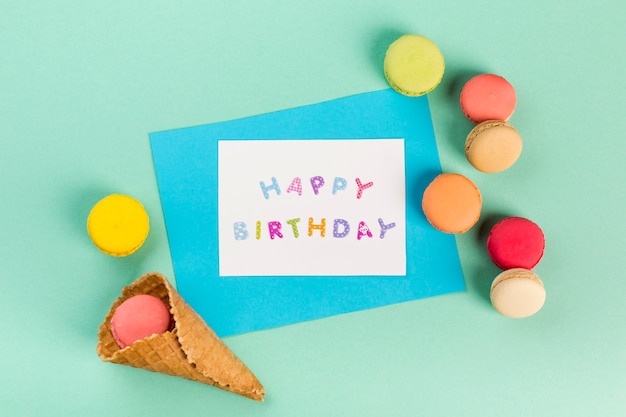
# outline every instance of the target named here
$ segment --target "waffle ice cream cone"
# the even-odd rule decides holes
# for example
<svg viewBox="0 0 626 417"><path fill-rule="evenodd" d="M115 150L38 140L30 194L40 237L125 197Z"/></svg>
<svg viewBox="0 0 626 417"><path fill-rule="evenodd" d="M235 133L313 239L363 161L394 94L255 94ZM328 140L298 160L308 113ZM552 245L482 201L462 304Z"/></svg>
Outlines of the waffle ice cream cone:
<svg viewBox="0 0 626 417"><path fill-rule="evenodd" d="M254 375L219 338L203 320L182 298L162 274L155 273L147 273L122 290L122 295L114 302L99 329L97 351L102 360L184 378L211 385L261 402L265 393L263 387ZM113 337L110 327L111 319L117 307L127 299L140 294L148 294L159 298L169 306L173 319L173 325L171 330L142 339L123 349L118 346Z"/></svg>

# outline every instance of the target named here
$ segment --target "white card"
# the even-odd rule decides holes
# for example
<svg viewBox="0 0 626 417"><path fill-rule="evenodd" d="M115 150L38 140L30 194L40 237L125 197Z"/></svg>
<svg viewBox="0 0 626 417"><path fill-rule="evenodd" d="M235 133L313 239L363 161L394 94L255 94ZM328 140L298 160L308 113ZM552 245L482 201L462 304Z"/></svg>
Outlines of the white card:
<svg viewBox="0 0 626 417"><path fill-rule="evenodd" d="M218 210L219 232L219 276L404 276L406 272L405 159L404 139L352 139L348 140L222 140L218 142Z"/></svg>

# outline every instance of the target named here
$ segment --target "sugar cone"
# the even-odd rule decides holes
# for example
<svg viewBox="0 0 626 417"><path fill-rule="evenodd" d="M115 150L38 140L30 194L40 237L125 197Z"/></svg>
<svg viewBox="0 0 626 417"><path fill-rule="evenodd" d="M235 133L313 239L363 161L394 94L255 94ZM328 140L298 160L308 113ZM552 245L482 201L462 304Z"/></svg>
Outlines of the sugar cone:
<svg viewBox="0 0 626 417"><path fill-rule="evenodd" d="M122 296L114 302L99 329L97 351L102 360L135 367L147 370L181 377L214 386L261 402L265 393L263 387L254 375L219 338L202 319L182 298L162 274L154 273L147 273L122 290ZM138 294L148 294L158 297L168 305L173 318L173 329L160 334L156 334L138 341L123 349L118 346L111 333L110 322L114 312L123 301Z"/></svg>

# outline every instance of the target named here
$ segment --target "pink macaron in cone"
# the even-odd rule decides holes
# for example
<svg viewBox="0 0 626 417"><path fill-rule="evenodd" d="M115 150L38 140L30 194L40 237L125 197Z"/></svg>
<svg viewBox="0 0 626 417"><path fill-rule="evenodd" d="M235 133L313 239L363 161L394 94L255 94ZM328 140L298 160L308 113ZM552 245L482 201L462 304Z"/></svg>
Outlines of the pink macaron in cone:
<svg viewBox="0 0 626 417"><path fill-rule="evenodd" d="M168 306L160 299L154 296L146 294L141 294L132 297L123 302L116 310L111 320L111 331L116 342L122 349L131 345L135 342L155 334L160 334L170 329L171 317Z"/></svg>

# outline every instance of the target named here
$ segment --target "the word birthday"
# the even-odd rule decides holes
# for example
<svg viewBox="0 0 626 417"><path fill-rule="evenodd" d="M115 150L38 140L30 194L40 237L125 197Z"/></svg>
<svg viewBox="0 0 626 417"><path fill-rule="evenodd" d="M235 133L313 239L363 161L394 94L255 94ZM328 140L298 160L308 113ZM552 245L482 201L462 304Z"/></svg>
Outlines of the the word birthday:
<svg viewBox="0 0 626 417"><path fill-rule="evenodd" d="M281 189L276 178L277 177L271 177L271 182L268 184L261 180L259 184L262 192L265 199L270 199L270 192L274 192L277 196L281 195ZM312 176L309 180L312 190L315 195L319 195L321 189L325 184L325 179L321 176ZM295 177L291 182L287 189L287 193L296 193L302 197L303 189L302 179L299 177ZM345 178L339 177L335 177L333 181L332 194L335 195L340 191L345 191L348 187L348 182ZM361 199L365 190L372 187L375 184L372 182L368 182L364 184L358 177L355 180L357 187L356 198Z"/></svg>
<svg viewBox="0 0 626 417"><path fill-rule="evenodd" d="M279 221L273 221L267 222L267 235L272 240L277 238L283 239L286 233L283 229L290 230L290 234L295 238L300 238L300 232L299 225L301 218L294 218L286 221L286 227ZM332 237L337 238L345 238L351 233L351 225L346 219L336 218L333 221ZM322 238L326 237L326 229L327 225L326 218L322 218L320 222L316 223L314 218L309 217L308 222L307 234L310 237L317 235ZM235 240L247 240L250 234L246 222L234 222L234 236ZM365 221L359 221L356 233L357 241L365 237L374 238L371 230ZM382 218L378 218L378 222L380 229L379 238L384 240L387 231L395 227L395 223L385 224ZM262 236L263 223L260 221L256 221L255 236L256 240L260 240Z"/></svg>

